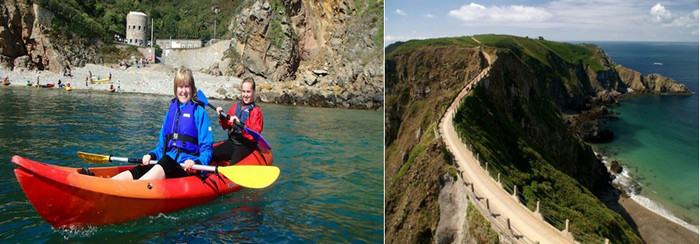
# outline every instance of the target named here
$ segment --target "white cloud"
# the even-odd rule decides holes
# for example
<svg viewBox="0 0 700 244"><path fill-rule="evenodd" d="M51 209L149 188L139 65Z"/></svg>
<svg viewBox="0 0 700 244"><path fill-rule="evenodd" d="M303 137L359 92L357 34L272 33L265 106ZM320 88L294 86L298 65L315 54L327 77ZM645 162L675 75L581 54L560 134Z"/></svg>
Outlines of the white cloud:
<svg viewBox="0 0 700 244"><path fill-rule="evenodd" d="M473 2L468 5L464 5L456 10L450 10L447 15L456 18L465 22L476 22L481 23L492 22L509 23L516 22L520 23L525 22L541 22L550 18L553 15L544 8L533 7L520 5L500 6L495 6L487 7Z"/></svg>
<svg viewBox="0 0 700 244"><path fill-rule="evenodd" d="M398 41L404 41L408 39L408 37L404 36L397 36L385 35L384 40L385 45Z"/></svg>
<svg viewBox="0 0 700 244"><path fill-rule="evenodd" d="M658 3L652 7L649 12L651 16L651 21L655 23L669 23L671 20L672 16L671 12L664 7L664 6L659 3Z"/></svg>
<svg viewBox="0 0 700 244"><path fill-rule="evenodd" d="M396 14L398 14L402 16L406 16L407 14L407 13L400 9L396 9Z"/></svg>
<svg viewBox="0 0 700 244"><path fill-rule="evenodd" d="M670 24L671 26L684 27L696 27L694 31L698 32L697 31L697 27L699 22L698 14L698 10L696 10L691 13L687 15L683 16L681 16L673 20Z"/></svg>
<svg viewBox="0 0 700 244"><path fill-rule="evenodd" d="M422 16L426 18L431 18L432 19L437 17L429 13Z"/></svg>

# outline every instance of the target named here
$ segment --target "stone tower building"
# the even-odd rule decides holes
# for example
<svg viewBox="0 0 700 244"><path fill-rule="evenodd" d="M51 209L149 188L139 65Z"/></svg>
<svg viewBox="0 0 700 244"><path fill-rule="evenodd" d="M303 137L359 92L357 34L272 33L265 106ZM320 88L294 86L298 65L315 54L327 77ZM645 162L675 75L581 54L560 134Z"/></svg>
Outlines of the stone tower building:
<svg viewBox="0 0 700 244"><path fill-rule="evenodd" d="M141 12L136 12L132 11L127 15L126 22L126 43L132 45L143 46L147 44L147 36L148 16Z"/></svg>

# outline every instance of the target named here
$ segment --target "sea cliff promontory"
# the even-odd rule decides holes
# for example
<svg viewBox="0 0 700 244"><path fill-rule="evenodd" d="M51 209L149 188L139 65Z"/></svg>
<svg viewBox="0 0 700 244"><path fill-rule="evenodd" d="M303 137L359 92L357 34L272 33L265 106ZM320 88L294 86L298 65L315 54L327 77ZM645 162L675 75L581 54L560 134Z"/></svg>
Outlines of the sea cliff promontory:
<svg viewBox="0 0 700 244"><path fill-rule="evenodd" d="M503 35L481 35L481 36L417 40L393 44L386 48L386 167L386 225L387 241L435 240L439 213L434 213L440 190L441 177L455 171L452 160L434 131L447 106L465 85L484 69L490 69L486 75L463 100L456 113L453 121L458 134L487 163L493 178L497 173L509 193L515 187L520 195L519 201L533 211L538 200L542 209L548 209L544 216L555 228L563 229L563 219L570 219L574 230L587 236L573 235L579 242L591 238L598 240L608 239L616 243L641 243L640 238L621 215L607 208L594 194L601 189L609 189L610 175L585 140L594 141L606 136L603 119L608 107L628 95L648 93L690 94L687 88L659 75L630 75L629 69L617 65L599 47L589 44L572 44ZM477 239L482 230L470 230L467 235Z"/></svg>

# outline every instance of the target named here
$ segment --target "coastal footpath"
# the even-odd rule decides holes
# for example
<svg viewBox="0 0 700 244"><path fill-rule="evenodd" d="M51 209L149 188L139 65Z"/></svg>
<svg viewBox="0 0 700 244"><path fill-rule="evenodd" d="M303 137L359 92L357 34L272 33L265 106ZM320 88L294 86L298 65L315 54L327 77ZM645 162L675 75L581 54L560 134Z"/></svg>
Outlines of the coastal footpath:
<svg viewBox="0 0 700 244"><path fill-rule="evenodd" d="M692 94L684 86L658 74L650 77L633 76L643 85L631 88L635 82L627 77L601 49L594 45L575 45L510 36L485 35L480 36L432 39L393 44L386 48L387 95L386 100L386 226L387 240L399 239L395 242L415 240L489 240L481 234L493 231L471 222L444 228L439 226L442 209L435 210L440 204L445 177L457 178L466 167L456 163L446 144L439 139L438 123L463 88L486 68L490 68L489 74L465 96L454 115L454 128L461 140L486 168L494 182L531 212L539 209L543 219L559 231L568 228L577 242L609 240L613 243L637 243L654 240L659 233L634 223L641 220L628 217L640 213L653 213L645 209L611 209L603 203L598 194L602 189L611 189L611 175L582 138L581 128L607 118L581 115L611 105L628 96L647 93L672 94ZM674 224L666 225L683 233L677 240L690 241L696 233ZM436 229L465 229L452 235L437 235Z"/></svg>

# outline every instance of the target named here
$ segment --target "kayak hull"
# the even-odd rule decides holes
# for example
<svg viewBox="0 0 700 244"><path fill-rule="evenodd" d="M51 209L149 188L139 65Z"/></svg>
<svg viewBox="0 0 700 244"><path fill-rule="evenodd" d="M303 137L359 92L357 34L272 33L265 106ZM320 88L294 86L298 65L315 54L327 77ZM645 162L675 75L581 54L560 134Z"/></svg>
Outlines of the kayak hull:
<svg viewBox="0 0 700 244"><path fill-rule="evenodd" d="M159 213L166 213L197 205L239 190L243 188L222 176L210 174L204 178L193 176L172 179L135 181L130 180L122 181L112 180L108 178L136 166L98 167L90 169L96 176L83 175L78 173L80 169L46 164L23 158L19 156L14 156L11 161L20 167L14 170L19 183L33 206L44 219L55 228L79 228L87 226L95 226L120 223ZM256 152L236 165L264 165L272 163L272 154L269 150L261 154Z"/></svg>
<svg viewBox="0 0 700 244"><path fill-rule="evenodd" d="M108 78L103 78L105 79L91 79L90 82L94 84L95 83L102 83L112 80Z"/></svg>

